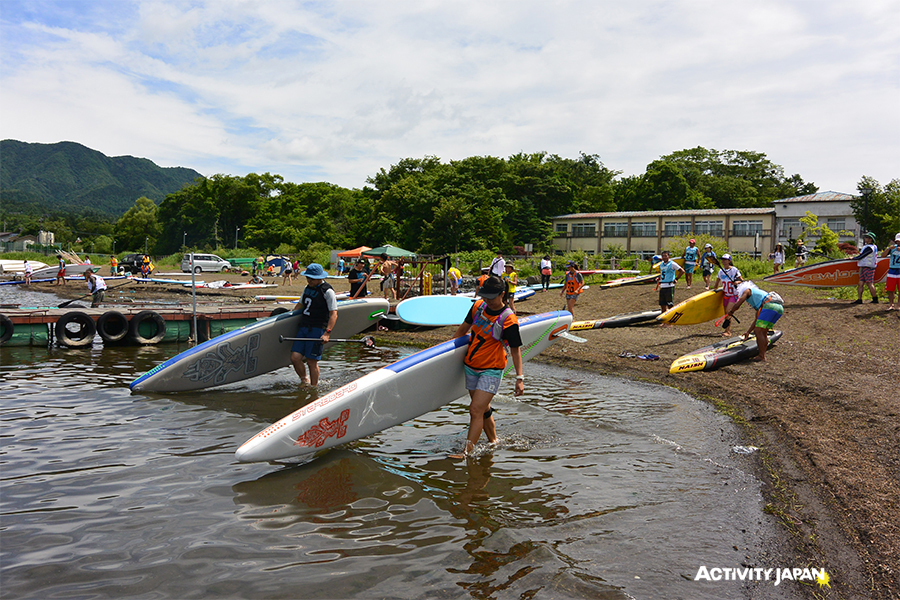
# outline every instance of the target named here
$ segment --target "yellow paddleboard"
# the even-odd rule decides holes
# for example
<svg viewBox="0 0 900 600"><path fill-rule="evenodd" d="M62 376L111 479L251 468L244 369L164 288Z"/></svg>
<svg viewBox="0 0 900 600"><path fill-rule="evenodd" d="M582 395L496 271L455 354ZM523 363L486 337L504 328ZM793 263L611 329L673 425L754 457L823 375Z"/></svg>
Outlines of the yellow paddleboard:
<svg viewBox="0 0 900 600"><path fill-rule="evenodd" d="M670 258L670 262L674 262L684 269L685 259L680 257L678 258ZM658 262L651 267L651 271L658 272L660 269L661 262Z"/></svg>
<svg viewBox="0 0 900 600"><path fill-rule="evenodd" d="M714 320L724 315L723 298L723 289L714 291L706 291L690 298L673 307L658 317L657 320L676 325L692 325Z"/></svg>

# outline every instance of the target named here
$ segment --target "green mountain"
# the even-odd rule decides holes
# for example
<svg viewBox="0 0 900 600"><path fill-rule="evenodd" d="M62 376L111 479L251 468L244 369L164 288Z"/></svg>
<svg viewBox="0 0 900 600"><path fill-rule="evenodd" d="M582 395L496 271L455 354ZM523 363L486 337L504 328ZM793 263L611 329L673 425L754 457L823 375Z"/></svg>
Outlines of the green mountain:
<svg viewBox="0 0 900 600"><path fill-rule="evenodd" d="M62 142L51 144L27 143L8 139L0 141L0 206L5 211L31 213L97 213L117 218L133 206L136 199L144 195L159 204L167 194L177 191L203 175L191 169L180 167L160 167L148 159L126 156L110 157L75 142Z"/></svg>

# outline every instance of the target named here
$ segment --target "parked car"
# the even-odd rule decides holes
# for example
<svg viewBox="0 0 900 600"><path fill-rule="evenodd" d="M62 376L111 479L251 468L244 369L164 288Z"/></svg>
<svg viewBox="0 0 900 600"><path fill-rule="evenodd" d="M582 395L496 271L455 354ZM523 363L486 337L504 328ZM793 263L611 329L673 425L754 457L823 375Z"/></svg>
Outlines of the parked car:
<svg viewBox="0 0 900 600"><path fill-rule="evenodd" d="M209 272L216 272L227 271L231 268L231 264L227 261L216 255L208 254L198 254L193 254L194 262L194 273ZM181 271L187 273L191 273L191 254L184 254L181 264Z"/></svg>
<svg viewBox="0 0 900 600"><path fill-rule="evenodd" d="M136 275L141 273L141 266L143 262L144 254L139 253L135 254L128 254L118 263L119 271L123 270L127 273L136 274Z"/></svg>

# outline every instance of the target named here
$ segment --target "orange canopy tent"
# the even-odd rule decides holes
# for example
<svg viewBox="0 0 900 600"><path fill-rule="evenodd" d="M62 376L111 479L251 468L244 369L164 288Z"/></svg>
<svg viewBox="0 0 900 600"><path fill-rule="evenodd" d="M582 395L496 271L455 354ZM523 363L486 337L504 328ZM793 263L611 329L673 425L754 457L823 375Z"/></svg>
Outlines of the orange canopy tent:
<svg viewBox="0 0 900 600"><path fill-rule="evenodd" d="M347 258L356 258L360 257L362 253L366 251L372 249L367 246L361 246L354 249L344 251L337 254L338 257Z"/></svg>

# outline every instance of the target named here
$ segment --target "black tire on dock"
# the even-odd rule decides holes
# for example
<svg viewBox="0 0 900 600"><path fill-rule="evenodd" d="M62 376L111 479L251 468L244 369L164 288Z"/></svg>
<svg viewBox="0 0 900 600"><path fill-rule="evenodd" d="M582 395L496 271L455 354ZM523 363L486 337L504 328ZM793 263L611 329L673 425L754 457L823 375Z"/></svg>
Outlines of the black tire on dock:
<svg viewBox="0 0 900 600"><path fill-rule="evenodd" d="M118 311L107 311L98 318L96 325L97 331L104 343L115 343L124 339L129 334L129 323L127 317L122 313Z"/></svg>
<svg viewBox="0 0 900 600"><path fill-rule="evenodd" d="M270 312L270 316L274 316L288 312L290 310L284 307L277 307Z"/></svg>
<svg viewBox="0 0 900 600"><path fill-rule="evenodd" d="M12 337L14 332L14 325L10 319L4 314L0 314L0 345L2 345L9 341Z"/></svg>
<svg viewBox="0 0 900 600"><path fill-rule="evenodd" d="M54 332L59 345L71 348L82 348L91 346L96 332L96 326L94 320L86 313L79 311L72 311L66 313L59 318L54 327ZM69 325L77 325L79 329L73 330L67 329Z"/></svg>
<svg viewBox="0 0 900 600"><path fill-rule="evenodd" d="M132 318L129 325L129 339L138 344L143 345L150 345L159 343L164 338L166 331L166 326L165 321L162 316L154 311L148 310L146 311L141 311ZM149 337L144 337L140 332L140 326L147 321L154 323L156 327L155 333Z"/></svg>

